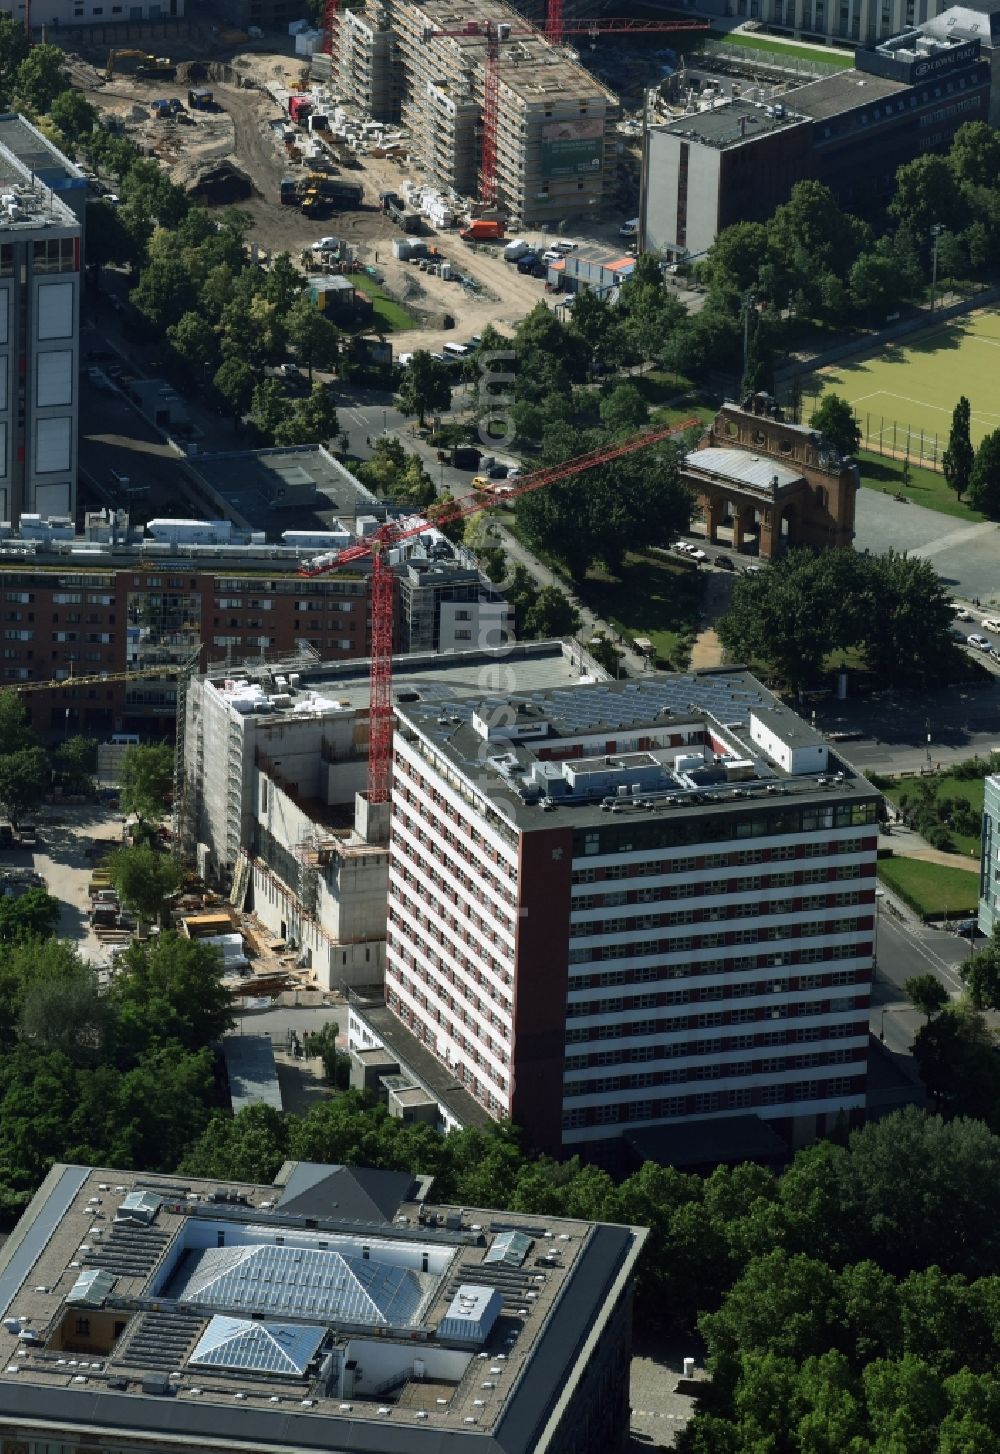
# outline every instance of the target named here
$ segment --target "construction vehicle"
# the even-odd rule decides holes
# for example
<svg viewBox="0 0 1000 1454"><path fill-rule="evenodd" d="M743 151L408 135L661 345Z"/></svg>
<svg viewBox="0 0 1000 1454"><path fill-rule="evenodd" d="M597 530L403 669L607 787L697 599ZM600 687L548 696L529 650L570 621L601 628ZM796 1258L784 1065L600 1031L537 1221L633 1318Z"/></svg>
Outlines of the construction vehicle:
<svg viewBox="0 0 1000 1454"><path fill-rule="evenodd" d="M483 218L479 218L472 221L468 227L459 233L461 240L469 242L501 241L504 237L504 225L501 221Z"/></svg>
<svg viewBox="0 0 1000 1454"><path fill-rule="evenodd" d="M289 97L288 104L288 113L293 123L300 127L304 127L313 109L313 101L311 97L298 94L294 94Z"/></svg>
<svg viewBox="0 0 1000 1454"><path fill-rule="evenodd" d="M405 232L409 235L421 231L422 222L420 213L407 207L397 193L390 191L386 191L380 194L380 204L383 212L388 216Z"/></svg>
<svg viewBox="0 0 1000 1454"><path fill-rule="evenodd" d="M168 57L157 57L144 51L132 49L114 49L109 52L104 80L111 81L114 77L116 67L121 60L130 59L137 59L140 63L136 68L134 73L136 77L142 79L165 78L173 79L176 74L176 65Z"/></svg>
<svg viewBox="0 0 1000 1454"><path fill-rule="evenodd" d="M188 90L188 105L192 110L213 111L217 109L213 91L207 88L196 88Z"/></svg>
<svg viewBox="0 0 1000 1454"><path fill-rule="evenodd" d="M320 173L312 173L300 184L301 210L306 217L316 217L332 210L353 210L361 206L363 195L363 188L361 184L327 176Z"/></svg>
<svg viewBox="0 0 1000 1454"><path fill-rule="evenodd" d="M389 800L392 757L393 712L392 692L395 585L389 554L403 540L466 518L497 503L496 497L484 489L444 504L432 518L409 526L388 520L371 535L339 551L319 556L300 568L299 575L314 577L363 559L371 558L371 646L368 773L368 803L381 804ZM695 417L678 424L649 431L518 479L504 497L509 500L579 474L701 426Z"/></svg>

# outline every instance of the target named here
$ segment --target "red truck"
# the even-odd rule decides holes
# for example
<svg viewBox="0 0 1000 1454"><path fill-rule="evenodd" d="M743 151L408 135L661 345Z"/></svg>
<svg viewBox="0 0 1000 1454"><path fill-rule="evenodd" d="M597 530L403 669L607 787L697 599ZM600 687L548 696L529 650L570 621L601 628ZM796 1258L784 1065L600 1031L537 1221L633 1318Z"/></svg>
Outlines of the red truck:
<svg viewBox="0 0 1000 1454"><path fill-rule="evenodd" d="M313 108L313 103L311 97L304 95L291 95L288 102L288 109L291 120L298 126L304 126Z"/></svg>
<svg viewBox="0 0 1000 1454"><path fill-rule="evenodd" d="M466 229L460 232L461 240L468 242L481 242L502 240L504 236L504 224L498 220L477 219L472 221Z"/></svg>

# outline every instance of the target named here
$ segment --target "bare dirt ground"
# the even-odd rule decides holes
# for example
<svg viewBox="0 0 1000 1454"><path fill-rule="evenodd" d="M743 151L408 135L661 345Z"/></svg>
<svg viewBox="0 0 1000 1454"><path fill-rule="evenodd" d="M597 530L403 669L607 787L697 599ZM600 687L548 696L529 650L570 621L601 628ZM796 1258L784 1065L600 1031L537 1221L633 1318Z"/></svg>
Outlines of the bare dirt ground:
<svg viewBox="0 0 1000 1454"><path fill-rule="evenodd" d="M255 219L250 241L274 252L287 251L296 259L319 234L331 234L348 240L362 265L372 266L384 277L384 289L412 312L419 326L393 335L397 352L422 348L439 349L444 342L480 332L489 323L508 333L539 301L554 302L541 280L523 276L502 260L499 248L475 247L462 243L456 230L436 234L426 228L425 237L462 273L474 279L480 291L430 275L392 257L391 245L399 230L378 209L380 191L398 189L418 172L393 160L363 156L361 168L344 174L364 186L363 208L318 221L305 219L296 208L282 207L278 199L279 181L291 168L268 123L280 119L280 110L262 88L271 80L293 88L301 81L302 59L265 49L205 57L213 69L207 81L176 46L171 52L179 67L175 81L143 80L123 73L106 82L101 65L79 55L68 58L73 81L103 110L116 115L136 142L157 156L175 181L188 187L204 166L228 159L251 178L256 195L238 205ZM149 103L160 96L185 98L188 82L211 84L222 109L214 113L190 113L193 125L150 119ZM246 88L213 78L222 60L257 84ZM610 241L617 233L614 224L588 228L585 240ZM455 320L454 330L442 327L445 313Z"/></svg>

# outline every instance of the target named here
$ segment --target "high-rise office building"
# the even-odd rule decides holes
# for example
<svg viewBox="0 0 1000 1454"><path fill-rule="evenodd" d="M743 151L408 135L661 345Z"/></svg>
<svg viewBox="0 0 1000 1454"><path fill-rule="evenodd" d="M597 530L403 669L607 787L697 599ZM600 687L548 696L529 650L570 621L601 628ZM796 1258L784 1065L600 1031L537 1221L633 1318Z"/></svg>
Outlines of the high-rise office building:
<svg viewBox="0 0 1000 1454"><path fill-rule="evenodd" d="M794 1145L863 1115L874 942L878 791L833 755L825 740L742 669L602 683L437 704L398 702L391 820L385 989L387 1008L492 1116L516 1119L544 1149L599 1151L642 1129L755 1115Z"/></svg>
<svg viewBox="0 0 1000 1454"><path fill-rule="evenodd" d="M76 502L79 320L82 228L71 207L10 147L0 142L0 520L17 520L22 514L73 515Z"/></svg>

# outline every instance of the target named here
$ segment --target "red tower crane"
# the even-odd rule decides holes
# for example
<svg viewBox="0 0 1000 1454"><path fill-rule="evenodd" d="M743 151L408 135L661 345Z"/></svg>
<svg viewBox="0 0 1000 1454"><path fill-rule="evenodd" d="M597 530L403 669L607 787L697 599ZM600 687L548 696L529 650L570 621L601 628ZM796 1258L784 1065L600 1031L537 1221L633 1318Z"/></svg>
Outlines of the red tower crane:
<svg viewBox="0 0 1000 1454"><path fill-rule="evenodd" d="M369 734L368 799L373 804L389 801L392 748L392 699L394 579L388 556L393 546L433 528L469 517L497 503L495 497L479 491L450 503L431 520L409 525L388 521L371 536L332 555L321 557L299 569L300 576L317 576L371 556L372 563L370 703ZM700 420L692 418L677 424L641 433L619 443L602 447L558 465L524 476L504 499L516 498L663 441L686 430L700 427Z"/></svg>
<svg viewBox="0 0 1000 1454"><path fill-rule="evenodd" d="M499 108L499 64L501 43L515 36L538 36L543 34L527 22L517 24L489 21L469 21L465 26L444 29L432 25L424 30L424 41L440 37L482 37L485 41L485 64L482 148L480 178L480 201L487 206L495 205L497 190L496 167ZM566 36L587 36L594 40L603 34L638 34L707 31L710 27L708 20L646 20L623 17L565 21L561 0L548 0L544 38L559 45ZM329 0L329 4L335 6L337 0Z"/></svg>

